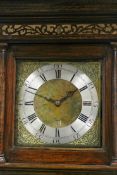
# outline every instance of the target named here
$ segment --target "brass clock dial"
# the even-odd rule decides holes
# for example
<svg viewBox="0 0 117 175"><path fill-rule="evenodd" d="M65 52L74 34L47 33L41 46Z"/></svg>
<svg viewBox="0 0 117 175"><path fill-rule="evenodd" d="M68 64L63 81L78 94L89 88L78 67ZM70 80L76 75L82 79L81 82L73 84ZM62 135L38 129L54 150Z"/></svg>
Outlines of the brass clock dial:
<svg viewBox="0 0 117 175"><path fill-rule="evenodd" d="M50 64L37 69L28 76L24 83L23 87L21 88L20 99L20 108L21 118L24 125L28 131L38 139L39 139L43 142L53 144L62 144L71 142L82 137L92 126L96 118L98 110L98 98L97 94L96 89L93 83L87 75L75 67L67 64Z"/></svg>

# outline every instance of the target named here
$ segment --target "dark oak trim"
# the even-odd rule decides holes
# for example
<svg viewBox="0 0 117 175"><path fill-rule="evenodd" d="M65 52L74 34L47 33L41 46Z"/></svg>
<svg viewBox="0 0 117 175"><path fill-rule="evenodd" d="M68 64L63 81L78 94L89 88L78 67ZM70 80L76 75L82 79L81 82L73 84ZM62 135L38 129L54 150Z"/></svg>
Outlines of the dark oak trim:
<svg viewBox="0 0 117 175"><path fill-rule="evenodd" d="M3 162L5 162L4 151L4 129L5 113L5 68L6 52L6 48L7 44L3 43L1 43L0 46L0 163Z"/></svg>
<svg viewBox="0 0 117 175"><path fill-rule="evenodd" d="M51 170L47 169L49 170L32 169L18 169L20 170L14 169L15 170L9 169L5 169L0 171L2 174L3 175L33 175L31 174L36 175L46 175L44 174L53 175L77 175L75 174L80 175L95 175L93 174L98 175L116 175L116 171L111 170L105 171L82 171L78 170L80 171L76 170L78 171L64 170L65 169L61 170Z"/></svg>
<svg viewBox="0 0 117 175"><path fill-rule="evenodd" d="M86 44L68 43L69 44L63 43L43 43L39 44L9 44L9 51L13 52L15 58L23 60L24 59L39 59L40 61L45 60L51 60L56 61L56 59L59 59L60 61L65 60L70 60L74 61L79 59L83 59L85 60L94 58L93 59L95 60L100 59L105 57L108 52L109 55L110 47L109 49L110 45L108 44Z"/></svg>
<svg viewBox="0 0 117 175"><path fill-rule="evenodd" d="M34 169L38 168L42 170L43 169L47 170L50 169L50 170L53 169L57 170L60 168L60 171L61 170L65 169L68 170L75 170L86 171L90 170L92 171L96 171L100 170L98 171L113 170L117 170L117 167L116 167L109 165L80 165L72 164L68 166L68 164L64 165L65 164L54 164L56 163L49 164L33 163L35 164L29 163L18 163L20 162L12 163L7 162L3 164L0 164L0 169L4 169L6 167L8 169L13 169L17 168L21 169L19 168L24 169ZM61 167L62 167L61 169L60 167Z"/></svg>
<svg viewBox="0 0 117 175"><path fill-rule="evenodd" d="M4 105L8 107L7 108L5 107L5 129L4 136L4 140L5 156L7 161L8 157L9 156L7 156L9 148L10 148L11 143L13 143L14 139L14 121L13 116L15 116L14 110L15 108L15 77L16 79L15 74L16 76L15 71L15 64L14 57L12 53L13 52L9 52L8 54L7 52L6 68L6 77L5 81L7 89L6 90L6 104ZM10 137L10 136L12 132L12 137ZM6 148L7 146L7 150Z"/></svg>
<svg viewBox="0 0 117 175"><path fill-rule="evenodd" d="M101 0L94 1L90 0L82 0L84 1L72 0L69 1L65 0L61 0L49 1L51 0L45 1L47 0L41 1L35 1L29 0L28 2L20 0L21 1L15 1L11 4L8 0L6 1L1 2L0 10L0 14L1 22L6 22L4 23L11 22L19 22L24 21L25 23L28 21L32 21L34 22L38 20L39 21L45 22L49 21L53 21L64 22L62 21L71 22L75 22L80 21L78 22L84 21L84 23L88 21L93 22L99 22L97 21L106 22L110 21L112 22L116 22L117 16L117 4L116 0L105 0L101 1Z"/></svg>
<svg viewBox="0 0 117 175"><path fill-rule="evenodd" d="M105 48L109 51L106 52L108 53L107 56L105 56L103 60L102 75L102 128L105 128L101 131L103 131L102 140L104 143L106 151L109 153L110 159L112 162L112 123L112 106L111 108L112 100L112 72L113 68L112 65L112 52L111 48L107 48L109 47Z"/></svg>
<svg viewBox="0 0 117 175"><path fill-rule="evenodd" d="M114 90L112 96L113 94L113 102L112 100L113 108L113 143L114 141L113 146L113 165L116 166L117 166L117 133L116 135L117 131L117 126L116 128L117 124L117 44L116 42L112 42L114 43L111 43L113 51L113 88Z"/></svg>

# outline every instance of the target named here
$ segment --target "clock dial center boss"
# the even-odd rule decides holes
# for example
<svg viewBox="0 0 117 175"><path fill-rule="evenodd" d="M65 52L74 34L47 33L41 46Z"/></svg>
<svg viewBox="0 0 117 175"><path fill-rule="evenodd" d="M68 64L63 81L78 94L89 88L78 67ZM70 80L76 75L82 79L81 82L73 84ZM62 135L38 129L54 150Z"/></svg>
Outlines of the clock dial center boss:
<svg viewBox="0 0 117 175"><path fill-rule="evenodd" d="M45 143L54 144L62 144L71 142L83 136L92 126L96 118L98 110L98 98L96 89L93 83L87 75L75 67L68 64L49 64L37 69L28 76L23 85L21 89L20 95L22 103L21 108L21 118L24 125L28 131L38 139Z"/></svg>

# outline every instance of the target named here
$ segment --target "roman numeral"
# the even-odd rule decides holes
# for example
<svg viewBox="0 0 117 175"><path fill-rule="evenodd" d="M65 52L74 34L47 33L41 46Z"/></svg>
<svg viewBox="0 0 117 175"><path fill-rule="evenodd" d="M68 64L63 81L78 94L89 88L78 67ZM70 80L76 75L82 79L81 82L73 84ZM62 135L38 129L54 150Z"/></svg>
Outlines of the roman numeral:
<svg viewBox="0 0 117 175"><path fill-rule="evenodd" d="M72 81L77 73L79 71L76 71L73 75L70 81Z"/></svg>
<svg viewBox="0 0 117 175"><path fill-rule="evenodd" d="M95 102L94 105L94 107L98 107L98 102Z"/></svg>
<svg viewBox="0 0 117 175"><path fill-rule="evenodd" d="M83 101L83 105L86 106L91 106L92 102L93 101Z"/></svg>
<svg viewBox="0 0 117 175"><path fill-rule="evenodd" d="M71 126L72 131L76 133L76 130Z"/></svg>
<svg viewBox="0 0 117 175"><path fill-rule="evenodd" d="M23 101L21 99L18 104L19 105L23 105Z"/></svg>
<svg viewBox="0 0 117 175"><path fill-rule="evenodd" d="M60 140L58 139L54 139L53 141L53 145L54 144L60 143Z"/></svg>
<svg viewBox="0 0 117 175"><path fill-rule="evenodd" d="M45 124L42 124L39 130L43 135L44 133L46 129L46 128Z"/></svg>
<svg viewBox="0 0 117 175"><path fill-rule="evenodd" d="M61 69L62 68L62 64L54 64L54 68L57 69Z"/></svg>
<svg viewBox="0 0 117 175"><path fill-rule="evenodd" d="M37 118L36 114L34 113L32 114L31 115L27 117L30 122L33 123Z"/></svg>
<svg viewBox="0 0 117 175"><path fill-rule="evenodd" d="M28 87L29 90L24 90L27 92L32 93L30 94L35 94L37 90L37 89L32 87Z"/></svg>
<svg viewBox="0 0 117 175"><path fill-rule="evenodd" d="M55 70L56 76L56 78L59 78L57 79L61 78L61 70L57 69L59 70Z"/></svg>
<svg viewBox="0 0 117 175"><path fill-rule="evenodd" d="M79 139L81 137L79 133L77 133L72 137L75 139Z"/></svg>
<svg viewBox="0 0 117 175"><path fill-rule="evenodd" d="M25 86L28 87L30 85L29 81L26 80L25 82Z"/></svg>
<svg viewBox="0 0 117 175"><path fill-rule="evenodd" d="M70 81L71 82L74 78L76 74L76 72L72 77Z"/></svg>
<svg viewBox="0 0 117 175"><path fill-rule="evenodd" d="M60 64L55 64L54 67L55 67L55 71L56 77L57 79L61 78L61 71L62 65L61 64L59 65Z"/></svg>
<svg viewBox="0 0 117 175"><path fill-rule="evenodd" d="M92 82L88 83L88 84L90 88L94 88L94 86L93 82Z"/></svg>
<svg viewBox="0 0 117 175"><path fill-rule="evenodd" d="M87 123L87 126L90 127L91 127L94 122L94 120L93 119L89 119Z"/></svg>
<svg viewBox="0 0 117 175"><path fill-rule="evenodd" d="M31 93L31 94L35 94L37 90L37 89L29 86L28 88L29 90L26 89L25 91Z"/></svg>
<svg viewBox="0 0 117 175"><path fill-rule="evenodd" d="M29 121L25 118L22 118L24 124L25 126L28 122Z"/></svg>
<svg viewBox="0 0 117 175"><path fill-rule="evenodd" d="M42 73L40 76L45 83L47 80L44 74Z"/></svg>
<svg viewBox="0 0 117 175"><path fill-rule="evenodd" d="M35 101L28 101L30 102L25 102L25 105L33 105L33 102Z"/></svg>
<svg viewBox="0 0 117 175"><path fill-rule="evenodd" d="M80 92L83 91L89 87L85 86L80 89L79 90Z"/></svg>
<svg viewBox="0 0 117 175"><path fill-rule="evenodd" d="M33 90L36 91L37 91L37 89L29 86L28 88Z"/></svg>
<svg viewBox="0 0 117 175"><path fill-rule="evenodd" d="M86 122L88 118L87 116L81 113L79 117L77 118L79 119L85 123L86 123Z"/></svg>
<svg viewBox="0 0 117 175"><path fill-rule="evenodd" d="M60 132L58 128L55 128L55 138L53 139L53 143L56 144L60 142L59 137L60 139Z"/></svg>
<svg viewBox="0 0 117 175"><path fill-rule="evenodd" d="M36 93L26 90L25 91L30 93L32 94L34 94Z"/></svg>
<svg viewBox="0 0 117 175"><path fill-rule="evenodd" d="M56 128L55 131L55 137L60 137L60 133L58 128Z"/></svg>

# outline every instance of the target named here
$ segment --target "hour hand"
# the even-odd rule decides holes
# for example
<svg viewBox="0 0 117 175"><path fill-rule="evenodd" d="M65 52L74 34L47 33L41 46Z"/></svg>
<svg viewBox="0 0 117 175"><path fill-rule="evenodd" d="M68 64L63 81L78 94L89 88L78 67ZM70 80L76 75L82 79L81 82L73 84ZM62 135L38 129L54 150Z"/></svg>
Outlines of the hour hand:
<svg viewBox="0 0 117 175"><path fill-rule="evenodd" d="M55 100L51 98L37 94L35 94L42 98L54 104L55 104Z"/></svg>
<svg viewBox="0 0 117 175"><path fill-rule="evenodd" d="M68 91L66 94L66 96L64 96L64 97L60 99L60 103L62 103L68 98L72 96L73 96L73 94L77 91L77 87L76 89L72 91Z"/></svg>
<svg viewBox="0 0 117 175"><path fill-rule="evenodd" d="M60 100L55 100L51 98L46 97L41 95L37 95L40 97L52 103L57 107L59 107L61 104Z"/></svg>

